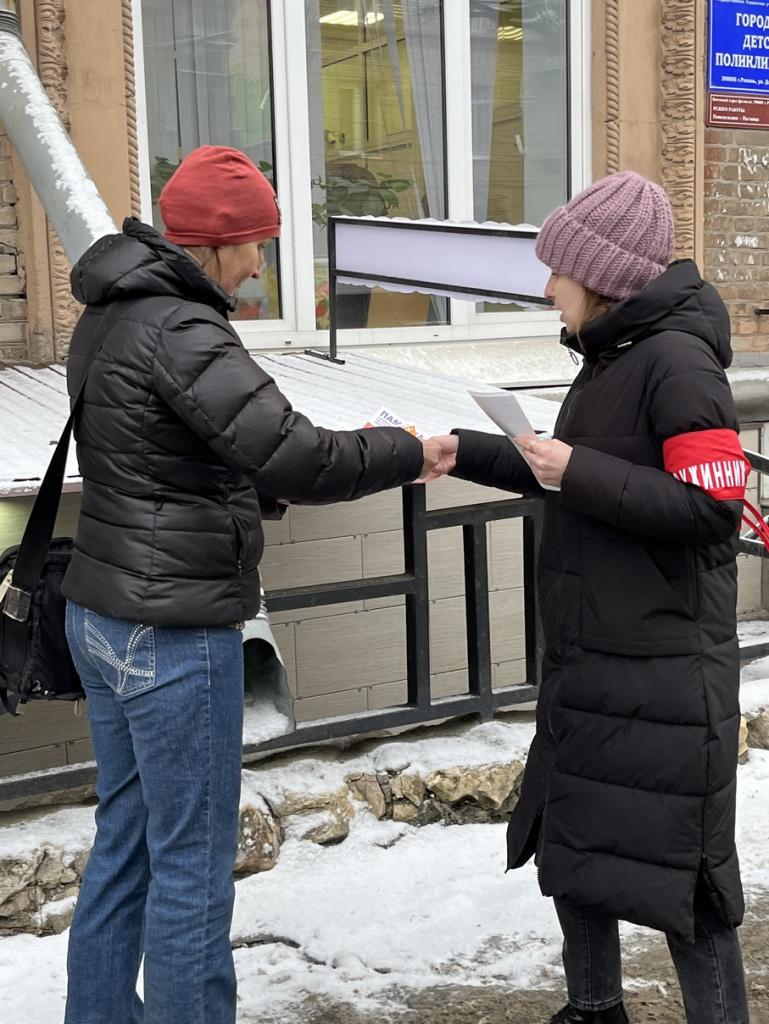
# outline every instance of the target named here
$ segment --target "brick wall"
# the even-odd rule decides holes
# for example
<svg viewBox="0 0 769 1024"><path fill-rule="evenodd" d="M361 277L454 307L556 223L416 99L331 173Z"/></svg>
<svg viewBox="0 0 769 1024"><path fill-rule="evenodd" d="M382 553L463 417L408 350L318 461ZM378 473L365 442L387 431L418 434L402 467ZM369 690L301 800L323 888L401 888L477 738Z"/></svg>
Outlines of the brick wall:
<svg viewBox="0 0 769 1024"><path fill-rule="evenodd" d="M27 343L27 315L24 277L20 252L17 213L17 196L13 181L10 142L0 127L0 360L13 362L26 359L28 354Z"/></svg>
<svg viewBox="0 0 769 1024"><path fill-rule="evenodd" d="M769 316L757 317L755 307L769 307L769 147L769 132L708 128L705 137L704 270L704 275L716 285L729 310L732 319L734 348L738 351L769 351Z"/></svg>

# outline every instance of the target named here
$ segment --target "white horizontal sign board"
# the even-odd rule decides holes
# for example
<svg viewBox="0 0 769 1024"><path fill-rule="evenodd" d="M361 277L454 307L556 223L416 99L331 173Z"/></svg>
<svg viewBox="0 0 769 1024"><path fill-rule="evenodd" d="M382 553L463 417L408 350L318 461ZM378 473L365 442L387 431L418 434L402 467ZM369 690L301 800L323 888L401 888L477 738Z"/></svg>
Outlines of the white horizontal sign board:
<svg viewBox="0 0 769 1024"><path fill-rule="evenodd" d="M348 280L358 279L389 285L411 286L421 291L446 292L469 298L485 297L512 300L516 298L544 302L544 290L550 272L535 256L536 228L497 225L464 225L433 221L403 221L367 218L357 219L335 218L335 270L339 277Z"/></svg>

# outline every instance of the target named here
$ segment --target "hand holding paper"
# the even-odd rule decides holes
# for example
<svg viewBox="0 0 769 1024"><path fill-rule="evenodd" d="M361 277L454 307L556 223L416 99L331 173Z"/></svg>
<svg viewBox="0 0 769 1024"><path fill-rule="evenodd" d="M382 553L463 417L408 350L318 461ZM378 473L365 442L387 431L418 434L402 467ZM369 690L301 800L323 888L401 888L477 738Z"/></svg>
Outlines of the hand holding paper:
<svg viewBox="0 0 769 1024"><path fill-rule="evenodd" d="M558 440L550 439L541 439L529 436L515 436L512 440L528 463L537 479L545 489L560 490L562 479L572 453L572 447Z"/></svg>
<svg viewBox="0 0 769 1024"><path fill-rule="evenodd" d="M498 425L515 445L531 467L540 485L546 490L559 490L562 477L571 451L570 447L558 441L546 440L544 435L537 435L515 396L510 392L482 393L470 392L471 396L491 420ZM562 449L566 449L568 453L565 457ZM544 448L552 444L556 448Z"/></svg>

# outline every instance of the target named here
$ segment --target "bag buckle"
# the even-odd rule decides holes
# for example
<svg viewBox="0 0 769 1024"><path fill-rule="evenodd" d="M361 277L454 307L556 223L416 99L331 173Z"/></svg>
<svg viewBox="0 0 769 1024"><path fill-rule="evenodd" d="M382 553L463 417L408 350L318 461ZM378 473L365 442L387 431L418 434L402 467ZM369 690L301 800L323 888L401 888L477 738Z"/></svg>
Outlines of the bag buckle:
<svg viewBox="0 0 769 1024"><path fill-rule="evenodd" d="M23 622L27 620L31 606L32 594L10 584L7 591L3 608L3 613L16 621Z"/></svg>

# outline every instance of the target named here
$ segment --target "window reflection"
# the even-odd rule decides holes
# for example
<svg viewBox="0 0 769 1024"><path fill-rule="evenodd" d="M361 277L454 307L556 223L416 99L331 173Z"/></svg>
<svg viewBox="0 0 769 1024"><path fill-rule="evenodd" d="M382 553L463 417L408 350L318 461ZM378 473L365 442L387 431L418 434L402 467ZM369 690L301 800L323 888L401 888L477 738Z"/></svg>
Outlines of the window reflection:
<svg viewBox="0 0 769 1024"><path fill-rule="evenodd" d="M549 212L568 199L567 70L567 21L566 0L470 0L474 219L540 225ZM486 303L478 307L485 311L510 311L514 306Z"/></svg>
<svg viewBox="0 0 769 1024"><path fill-rule="evenodd" d="M142 9L153 222L161 231L163 227L156 201L163 186L186 154L203 144L232 146L245 152L274 184L275 157L273 144L269 6L267 0L142 0ZM268 247L266 268L260 281L251 280L241 288L235 319L275 319L281 316L277 242Z"/></svg>
<svg viewBox="0 0 769 1024"><path fill-rule="evenodd" d="M446 178L442 25L441 0L306 0L317 327L328 327L328 283L326 222L329 215L428 217L446 217ZM447 301L416 293L403 295L343 285L339 286L339 327L403 326L447 322Z"/></svg>

